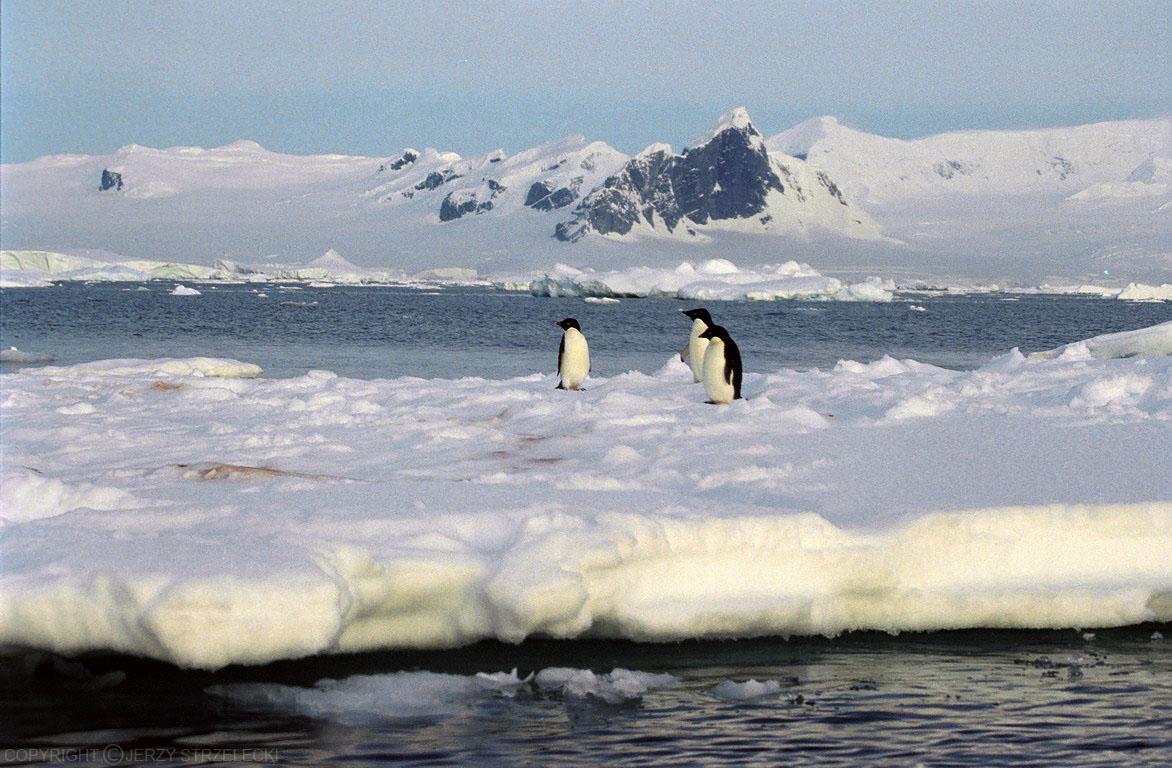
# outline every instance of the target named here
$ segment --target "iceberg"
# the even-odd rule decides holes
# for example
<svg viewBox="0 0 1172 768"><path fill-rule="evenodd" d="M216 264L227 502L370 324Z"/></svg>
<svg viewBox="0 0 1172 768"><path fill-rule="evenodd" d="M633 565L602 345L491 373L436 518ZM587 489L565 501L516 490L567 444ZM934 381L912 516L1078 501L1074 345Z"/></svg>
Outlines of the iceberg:
<svg viewBox="0 0 1172 768"><path fill-rule="evenodd" d="M780 264L741 268L727 259L711 259L699 263L683 262L673 269L638 267L609 271L597 271L560 264L540 278L527 283L527 290L537 297L577 296L594 298L663 297L709 301L812 299L855 301L892 301L895 283L874 278L856 285L844 285L839 279L824 276L807 264L791 261Z"/></svg>

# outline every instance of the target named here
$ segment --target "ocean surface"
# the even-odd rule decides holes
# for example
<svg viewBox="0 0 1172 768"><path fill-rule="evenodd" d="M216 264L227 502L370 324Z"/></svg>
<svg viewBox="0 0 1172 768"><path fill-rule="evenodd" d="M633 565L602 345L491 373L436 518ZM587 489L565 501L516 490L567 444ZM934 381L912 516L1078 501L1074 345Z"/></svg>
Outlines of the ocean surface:
<svg viewBox="0 0 1172 768"><path fill-rule="evenodd" d="M691 324L678 311L700 303L663 299L630 299L607 305L585 303L581 298L536 298L526 294L467 289L428 292L406 289L349 287L320 288L241 285L199 286L202 296L172 296L173 283L153 282L144 286L121 284L65 284L49 289L0 289L0 346L53 355L55 365L124 357L228 357L260 365L269 377L289 377L320 368L348 377L505 378L555 371L560 331L553 323L567 316L579 319L590 344L594 375L608 376L632 370L655 372L685 344ZM955 368L973 368L1016 347L1027 353L1096 335L1147 326L1172 319L1171 303L1135 303L1079 297L1012 297L993 295L911 299L889 303L800 302L710 302L709 309L739 344L746 371L833 366L840 359L870 361L886 355Z"/></svg>
<svg viewBox="0 0 1172 768"><path fill-rule="evenodd" d="M487 642L457 651L342 655L202 674L126 657L92 657L66 664L41 656L0 658L0 760L7 764L252 763L374 765L686 765L1167 766L1172 755L1172 639L1163 639L1172 626L1145 625L1097 632L991 630L894 636L864 632L838 638L770 639L661 645L624 642L530 641L518 646ZM275 695L271 706L256 702L246 705L216 692L251 682L308 688L319 680L417 670L463 675L516 668L521 676L554 665L606 671L619 667L675 675L676 681L622 703L544 693L527 686L508 694L492 692L423 715L407 709L392 687L383 696L335 700L329 713L310 717ZM778 683L772 694L744 702L719 699L717 685L751 678Z"/></svg>
<svg viewBox="0 0 1172 768"><path fill-rule="evenodd" d="M96 655L67 660L40 653L0 653L0 764L164 764L281 762L285 764L554 765L1168 765L1172 757L1172 626L1144 625L1095 631L980 631L654 644L593 640L484 643L458 650L341 655L200 673L124 656ZM200 286L202 297L171 296L169 282L0 290L0 346L53 355L56 365L118 357L230 357L262 365L266 376L287 377L322 368L351 377L511 377L554 371L561 317L578 317L590 341L595 375L657 370L685 343L690 323L678 312L696 302L627 299L614 306L471 289L430 292L381 288L244 286ZM739 342L747 371L833 366L838 359L871 360L887 355L957 368L973 368L1016 346L1024 352L1172 320L1172 306L1072 297L913 297L888 304L813 302L711 303L707 306ZM616 702L525 686L452 700L397 685L402 670L466 676L517 670L520 677L551 667L671 674L675 680ZM721 699L719 685L750 680L775 682L764 696L747 700ZM326 707L315 683L374 675L367 688L346 683ZM287 686L257 698L225 695L244 683Z"/></svg>

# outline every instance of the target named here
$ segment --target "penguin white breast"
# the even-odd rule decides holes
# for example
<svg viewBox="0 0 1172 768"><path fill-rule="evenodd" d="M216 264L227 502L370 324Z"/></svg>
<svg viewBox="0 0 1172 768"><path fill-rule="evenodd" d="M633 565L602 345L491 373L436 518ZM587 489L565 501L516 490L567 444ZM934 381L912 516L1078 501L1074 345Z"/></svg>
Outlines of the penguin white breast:
<svg viewBox="0 0 1172 768"><path fill-rule="evenodd" d="M719 339L713 339L708 346L704 356L703 375L703 381L706 393L710 400L717 403L731 403L735 395L735 388L725 379L725 344Z"/></svg>
<svg viewBox="0 0 1172 768"><path fill-rule="evenodd" d="M705 354L709 345L709 339L699 337L708 327L702 319L694 319L688 346L688 362L693 372L695 381L698 382L702 381Z"/></svg>
<svg viewBox="0 0 1172 768"><path fill-rule="evenodd" d="M574 328L568 328L564 334L564 347L561 360L560 369L561 380L564 387L571 389L579 387L586 377L590 369L588 344L583 334Z"/></svg>

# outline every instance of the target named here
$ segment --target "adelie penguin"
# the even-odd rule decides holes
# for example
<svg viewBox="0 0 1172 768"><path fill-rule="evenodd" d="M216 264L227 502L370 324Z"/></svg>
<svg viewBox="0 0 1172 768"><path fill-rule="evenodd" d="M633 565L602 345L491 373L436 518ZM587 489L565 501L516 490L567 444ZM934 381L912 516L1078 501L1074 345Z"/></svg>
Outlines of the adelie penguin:
<svg viewBox="0 0 1172 768"><path fill-rule="evenodd" d="M739 349L724 327L717 325L713 325L700 334L701 338L707 339L709 343L704 355L703 380L705 391L709 398L708 402L714 404L726 404L736 399L741 399L742 365Z"/></svg>
<svg viewBox="0 0 1172 768"><path fill-rule="evenodd" d="M693 320L691 332L688 343L681 352L681 360L689 365L693 373L694 380L697 384L702 381L705 353L709 344L708 339L700 337L702 333L715 324L707 310L702 307L688 310L681 310L682 313Z"/></svg>
<svg viewBox="0 0 1172 768"><path fill-rule="evenodd" d="M558 356L558 373L560 380L557 389L579 390L591 368L588 345L577 319L567 318L556 323L563 331Z"/></svg>

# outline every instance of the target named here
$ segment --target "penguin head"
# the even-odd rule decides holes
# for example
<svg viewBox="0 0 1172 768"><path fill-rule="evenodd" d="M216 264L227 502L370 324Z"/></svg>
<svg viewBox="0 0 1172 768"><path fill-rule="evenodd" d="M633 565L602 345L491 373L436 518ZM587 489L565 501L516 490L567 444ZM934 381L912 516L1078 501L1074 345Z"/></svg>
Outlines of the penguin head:
<svg viewBox="0 0 1172 768"><path fill-rule="evenodd" d="M695 309L681 310L681 313L693 320L700 320L710 327L714 325L714 323L707 309L703 308L693 308Z"/></svg>
<svg viewBox="0 0 1172 768"><path fill-rule="evenodd" d="M581 332L581 328L577 320L573 318L566 318L555 323L565 331L573 328Z"/></svg>
<svg viewBox="0 0 1172 768"><path fill-rule="evenodd" d="M699 338L703 338L711 340L718 340L722 342L726 342L730 340L730 335L724 327L717 325L711 325L699 334Z"/></svg>

